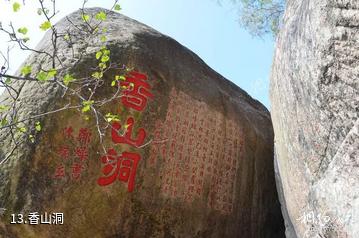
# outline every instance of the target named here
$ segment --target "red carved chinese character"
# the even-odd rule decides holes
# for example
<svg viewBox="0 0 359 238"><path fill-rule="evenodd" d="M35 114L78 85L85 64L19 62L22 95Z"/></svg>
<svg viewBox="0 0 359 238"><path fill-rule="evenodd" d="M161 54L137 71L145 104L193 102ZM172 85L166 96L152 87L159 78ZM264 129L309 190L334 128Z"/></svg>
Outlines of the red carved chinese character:
<svg viewBox="0 0 359 238"><path fill-rule="evenodd" d="M192 175L191 180L191 184L194 185L195 184L196 176L194 175Z"/></svg>
<svg viewBox="0 0 359 238"><path fill-rule="evenodd" d="M60 166L56 167L55 171L54 178L61 178L65 177L65 167L62 165L58 165Z"/></svg>
<svg viewBox="0 0 359 238"><path fill-rule="evenodd" d="M131 117L127 119L127 127L124 136L119 135L119 131L121 127L121 124L115 121L112 125L112 140L115 144L124 143L138 147L142 145L146 136L146 131L142 128L139 129L137 138L133 139L131 138L133 129L134 119Z"/></svg>
<svg viewBox="0 0 359 238"><path fill-rule="evenodd" d="M167 154L166 149L167 151L166 146L166 144L162 145L162 155L163 159L165 159Z"/></svg>
<svg viewBox="0 0 359 238"><path fill-rule="evenodd" d="M105 186L110 184L114 182L117 178L121 181L128 183L128 191L131 192L133 191L137 167L138 163L141 158L139 154L127 152L123 152L119 157L114 149L108 149L108 155L101 157L102 163L106 164L102 170L103 174L107 177L100 177L97 182L101 186Z"/></svg>
<svg viewBox="0 0 359 238"><path fill-rule="evenodd" d="M154 139L161 139L161 132L160 131L156 129L156 131L154 133Z"/></svg>
<svg viewBox="0 0 359 238"><path fill-rule="evenodd" d="M80 178L82 170L83 170L83 165L79 163L74 163L72 166L72 178L76 180L78 180Z"/></svg>
<svg viewBox="0 0 359 238"><path fill-rule="evenodd" d="M184 127L188 127L189 126L189 122L188 119L185 119L184 123L183 121L183 125Z"/></svg>
<svg viewBox="0 0 359 238"><path fill-rule="evenodd" d="M134 109L138 111L143 111L147 103L147 98L153 98L153 94L149 91L151 88L150 84L145 81L146 79L147 81L147 76L143 74L136 72L132 72L129 74L131 75L126 77L126 80L121 82L119 86L127 88L123 91L124 96L122 96L121 100L123 104L127 107L133 108Z"/></svg>
<svg viewBox="0 0 359 238"><path fill-rule="evenodd" d="M169 188L167 184L163 189L164 193L168 193Z"/></svg>
<svg viewBox="0 0 359 238"><path fill-rule="evenodd" d="M87 160L88 156L88 151L87 147L77 147L75 150L76 156L82 161Z"/></svg>
<svg viewBox="0 0 359 238"><path fill-rule="evenodd" d="M73 130L74 129L70 126L71 127L66 127L63 131L63 135L65 139L73 139L73 134L72 136Z"/></svg>
<svg viewBox="0 0 359 238"><path fill-rule="evenodd" d="M176 140L174 139L172 139L171 145L171 149L174 149L176 146Z"/></svg>
<svg viewBox="0 0 359 238"><path fill-rule="evenodd" d="M185 196L186 203L187 202L191 202L193 199L193 195L189 193L188 192Z"/></svg>
<svg viewBox="0 0 359 238"><path fill-rule="evenodd" d="M66 146L62 146L58 149L58 153L62 159L66 159L65 160L69 158L70 154L70 151L68 147Z"/></svg>
<svg viewBox="0 0 359 238"><path fill-rule="evenodd" d="M91 137L91 133L89 129L87 128L80 128L80 129L77 140L83 145L86 146L90 143Z"/></svg>
<svg viewBox="0 0 359 238"><path fill-rule="evenodd" d="M149 158L150 165L153 166L156 162L156 158L157 158L155 154L152 154L152 151L151 154Z"/></svg>

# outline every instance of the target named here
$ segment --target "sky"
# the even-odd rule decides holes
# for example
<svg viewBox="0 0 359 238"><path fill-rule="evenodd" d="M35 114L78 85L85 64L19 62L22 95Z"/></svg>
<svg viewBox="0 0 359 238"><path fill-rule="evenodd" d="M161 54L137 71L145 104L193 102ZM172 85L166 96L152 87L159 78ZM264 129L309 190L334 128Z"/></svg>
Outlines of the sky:
<svg viewBox="0 0 359 238"><path fill-rule="evenodd" d="M217 0L203 0L199 1L189 0L119 0L122 8L120 12L149 26L173 38L194 52L213 69L243 89L253 97L269 108L269 80L274 44L273 38L269 36L262 39L254 38L241 28L238 22L238 14L236 6L229 1L219 4ZM5 28L11 20L15 29L26 26L29 30L30 45L35 46L40 40L44 33L39 29L39 25L43 22L42 18L37 16L38 1L30 0L25 0L26 5L21 7L19 12L13 13L12 8L13 0L0 0L0 21ZM76 10L82 6L82 0L57 0L57 6L59 13L55 20L59 20L66 15ZM10 59L11 65L10 72L14 72L28 55L14 47L11 51ZM109 8L113 5L113 0L89 0L87 7L95 6ZM0 50L5 53L8 45L8 38L0 32Z"/></svg>

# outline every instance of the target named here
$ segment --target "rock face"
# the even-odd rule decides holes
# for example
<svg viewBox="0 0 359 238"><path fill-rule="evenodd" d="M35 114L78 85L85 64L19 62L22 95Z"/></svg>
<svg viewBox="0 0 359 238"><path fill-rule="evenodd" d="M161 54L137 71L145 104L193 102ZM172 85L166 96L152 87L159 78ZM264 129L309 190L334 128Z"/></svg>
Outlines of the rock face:
<svg viewBox="0 0 359 238"><path fill-rule="evenodd" d="M95 117L85 120L78 109L68 109L42 118L43 129L36 136L35 145L21 144L15 154L0 167L0 207L8 209L0 223L0 234L4 237L240 237L284 237L284 227L275 185L273 163L273 134L269 111L242 90L212 70L193 53L175 41L144 25L114 12L109 12L103 27L107 28L107 48L111 50L111 63L125 65L142 74L133 74L128 78L143 80L141 95L146 95L145 105L134 101L126 94L120 99L116 98L101 108L101 112L112 112L120 115L120 121L112 124L113 129L127 124L126 130L133 130L132 141L108 128L101 144L95 123ZM77 100L70 92L65 93L58 84L29 82L16 86L22 88L19 102L21 118L54 110ZM94 40L86 50L88 56L77 62L70 61L72 52L64 42L60 42L60 55L78 79L90 74L90 70L95 54L103 43ZM10 214L24 214L25 220L30 212L46 213L64 213L64 225L10 225ZM77 31L68 23L83 24L78 11L56 25L59 32ZM113 80L115 72L107 71L104 76L106 82L96 91L96 97L100 98L116 89L107 83ZM11 146L9 133L1 131L1 158L9 153ZM51 34L47 34L37 49L51 49L50 40ZM38 56L31 56L26 63L41 62L45 65L50 63ZM103 175L110 170L114 171L121 164L122 168L114 172L115 182ZM8 102L8 95L4 94L0 100L3 105ZM86 9L88 14L93 15L101 9ZM107 149L108 157L103 157L102 144ZM78 51L84 46L79 42L75 47Z"/></svg>
<svg viewBox="0 0 359 238"><path fill-rule="evenodd" d="M359 68L359 20L358 16L359 2L347 0L320 0L316 1L288 0L282 31L278 38L271 78L271 91L272 117L275 135L275 145L276 163L278 167L277 181L281 184L282 210L286 219L287 237L331 237L359 237L359 139L358 135L359 123L358 117L359 109L359 82L358 78Z"/></svg>

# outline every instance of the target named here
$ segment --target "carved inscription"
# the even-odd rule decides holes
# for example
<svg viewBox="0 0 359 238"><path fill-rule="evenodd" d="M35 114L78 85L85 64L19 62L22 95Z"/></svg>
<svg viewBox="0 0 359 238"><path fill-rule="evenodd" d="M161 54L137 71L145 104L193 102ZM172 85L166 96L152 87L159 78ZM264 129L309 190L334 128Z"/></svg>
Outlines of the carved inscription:
<svg viewBox="0 0 359 238"><path fill-rule="evenodd" d="M81 175L85 168L85 164L88 159L89 155L88 151L88 147L91 141L91 137L92 133L88 128L80 128L76 136L74 130L71 126L62 129L62 134L63 144L57 147L56 155L61 161L56 167L53 176L54 179L62 179L70 176L72 180L80 180Z"/></svg>
<svg viewBox="0 0 359 238"><path fill-rule="evenodd" d="M186 94L172 90L168 109L165 122L157 121L154 135L155 139L151 146L149 161L151 166L156 166L156 163L162 163L161 180L161 190L166 196L183 199L188 202L192 202L197 198L201 199L207 197L209 207L224 213L230 213L233 209L233 205L237 168L237 162L243 152L243 133L241 128L232 121L225 118L223 114L210 109L204 102L194 100Z"/></svg>
<svg viewBox="0 0 359 238"><path fill-rule="evenodd" d="M101 157L101 161L103 165L102 171L103 176L97 180L98 185L103 186L109 185L116 181L117 179L122 182L127 183L128 192L133 192L135 185L135 178L138 164L141 159L141 155L138 153L134 153L125 151L120 154L113 148L109 148L106 155ZM123 89L122 94L121 101L125 108L141 112L146 108L148 100L154 97L150 90L152 89L148 81L148 77L144 74L133 71L126 76L126 81L120 82L119 86ZM136 133L138 137L133 137L133 128L135 125L135 121L133 117L128 117L124 125L116 121L111 124L111 139L114 144L126 144L138 148L143 146L146 136L146 132L144 128L140 128Z"/></svg>

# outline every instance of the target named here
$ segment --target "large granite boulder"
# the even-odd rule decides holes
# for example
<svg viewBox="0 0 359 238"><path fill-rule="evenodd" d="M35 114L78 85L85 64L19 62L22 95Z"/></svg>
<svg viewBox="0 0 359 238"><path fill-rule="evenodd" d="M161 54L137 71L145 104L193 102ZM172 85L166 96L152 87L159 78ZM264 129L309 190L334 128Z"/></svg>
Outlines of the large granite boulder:
<svg viewBox="0 0 359 238"><path fill-rule="evenodd" d="M282 29L278 37L271 79L271 112L275 134L275 161L278 171L277 181L280 185L282 209L286 221L287 237L359 237L359 139L358 135L359 123L358 117L359 109L359 24L359 1L343 0L288 0Z"/></svg>
<svg viewBox="0 0 359 238"><path fill-rule="evenodd" d="M111 50L111 63L115 65L123 64L133 69L124 83L132 82L137 84L125 89L121 99L114 98L99 109L103 115L107 112L120 115L120 120L112 123L100 140L95 116L88 111L89 118L84 118L81 108L70 108L40 119L44 128L36 134L35 144L27 143L20 144L13 156L0 166L0 206L7 209L0 223L0 234L4 237L211 237L271 237L276 238L284 236L284 227L275 185L273 162L273 134L270 116L266 108L235 85L211 69L196 55L172 39L134 20L113 12L108 12L107 20L102 24L107 30L107 48ZM79 100L71 90L65 91L58 84L48 83L28 82L14 85L22 89L19 101L19 119L24 118L60 108L64 105L72 105ZM59 53L64 65L79 79L91 75L91 68L94 64L95 54L103 44L100 40L94 40L86 47L79 38L74 51L64 41L60 41ZM45 225L11 224L11 214L23 214L26 221L31 212L42 214L64 213L64 225ZM55 25L59 32L75 32L82 28L72 26L69 22L79 25L83 24L80 12L75 12ZM104 76L105 82L97 89L95 97L102 98L118 90L110 85L117 72L107 70ZM0 150L3 159L12 150L11 135L5 130L1 131ZM26 64L49 64L45 57L32 55ZM37 49L51 49L51 34L47 33ZM72 63L73 55L81 50L86 51L86 56ZM1 104L8 104L9 98L5 92L0 99ZM86 9L87 14L93 15L101 9ZM127 92L134 92L140 80L141 84L136 95ZM82 95L89 95L85 86L83 91L77 91ZM102 144L107 153L105 157ZM115 130L124 129L120 133Z"/></svg>

